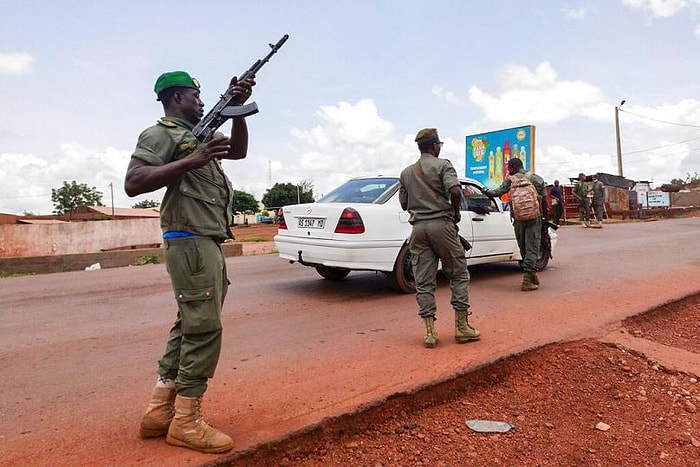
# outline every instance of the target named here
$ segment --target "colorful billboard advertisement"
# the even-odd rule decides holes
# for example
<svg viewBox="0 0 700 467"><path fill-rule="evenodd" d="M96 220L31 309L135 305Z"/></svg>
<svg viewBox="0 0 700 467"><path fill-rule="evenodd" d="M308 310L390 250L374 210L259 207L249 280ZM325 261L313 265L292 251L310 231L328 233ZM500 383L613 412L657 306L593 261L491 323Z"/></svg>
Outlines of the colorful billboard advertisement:
<svg viewBox="0 0 700 467"><path fill-rule="evenodd" d="M535 126L529 125L500 130L479 134L466 136L466 177L474 179L480 182L488 188L497 188L508 175L507 168L507 161L512 158L520 158L526 171L535 171L535 157L534 153L535 141Z"/></svg>

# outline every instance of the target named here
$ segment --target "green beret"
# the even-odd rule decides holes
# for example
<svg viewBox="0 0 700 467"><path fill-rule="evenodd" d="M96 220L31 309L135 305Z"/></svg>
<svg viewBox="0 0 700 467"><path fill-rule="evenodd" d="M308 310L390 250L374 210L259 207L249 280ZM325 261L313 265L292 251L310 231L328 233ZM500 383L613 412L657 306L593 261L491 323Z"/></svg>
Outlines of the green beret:
<svg viewBox="0 0 700 467"><path fill-rule="evenodd" d="M428 142L433 141L439 142L439 139L437 131L435 128L426 128L419 131L416 136L415 140L418 144Z"/></svg>
<svg viewBox="0 0 700 467"><path fill-rule="evenodd" d="M173 71L161 74L156 81L154 88L155 93L158 94L165 89L172 87L185 87L197 89L200 89L200 84L197 79L191 77L187 72L181 71Z"/></svg>

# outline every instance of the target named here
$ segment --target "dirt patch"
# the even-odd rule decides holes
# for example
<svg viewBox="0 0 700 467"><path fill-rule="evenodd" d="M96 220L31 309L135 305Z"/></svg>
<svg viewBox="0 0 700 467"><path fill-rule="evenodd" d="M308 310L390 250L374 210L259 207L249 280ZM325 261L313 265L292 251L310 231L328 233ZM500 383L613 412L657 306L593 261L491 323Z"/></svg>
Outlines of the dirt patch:
<svg viewBox="0 0 700 467"><path fill-rule="evenodd" d="M236 242L251 243L251 240L264 239L267 241L272 241L278 230L276 224L250 224L248 225L240 225L232 227L232 233L234 234Z"/></svg>
<svg viewBox="0 0 700 467"><path fill-rule="evenodd" d="M465 376L413 394L398 396L383 404L361 413L330 421L316 429L272 446L266 446L232 461L228 465L245 466L295 465L302 466L354 465L360 466L421 465L451 466L456 465L536 465L540 466L585 465L700 466L700 386L697 375L663 370L643 356L591 339L576 342L553 344L527 354L511 357ZM700 354L700 295L696 295L645 314L627 320L622 324L628 332L667 345ZM516 427L506 433L476 433L464 424L471 419L505 421Z"/></svg>
<svg viewBox="0 0 700 467"><path fill-rule="evenodd" d="M627 319L623 324L632 335L655 341L661 344L681 348L696 353L700 353L700 305L700 301L694 296L689 298L673 303L645 314ZM695 316L696 320L686 320L690 316Z"/></svg>

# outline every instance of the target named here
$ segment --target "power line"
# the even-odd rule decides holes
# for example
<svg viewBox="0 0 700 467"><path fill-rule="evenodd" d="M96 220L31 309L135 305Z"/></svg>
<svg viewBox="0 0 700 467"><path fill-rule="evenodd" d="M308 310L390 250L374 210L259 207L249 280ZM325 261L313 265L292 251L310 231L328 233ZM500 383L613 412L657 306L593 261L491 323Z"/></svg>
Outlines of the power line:
<svg viewBox="0 0 700 467"><path fill-rule="evenodd" d="M700 137L696 137L698 138L694 138L677 142L666 145L659 146L647 149L640 150L623 153L623 155L628 155L660 149L672 146L690 142L693 141L700 140Z"/></svg>
<svg viewBox="0 0 700 467"><path fill-rule="evenodd" d="M695 128L700 128L700 125L682 124L683 123L672 122L656 119L649 117L644 116L630 112L621 108L617 108L620 112L624 112L637 117L644 119L655 121L661 123L679 126Z"/></svg>

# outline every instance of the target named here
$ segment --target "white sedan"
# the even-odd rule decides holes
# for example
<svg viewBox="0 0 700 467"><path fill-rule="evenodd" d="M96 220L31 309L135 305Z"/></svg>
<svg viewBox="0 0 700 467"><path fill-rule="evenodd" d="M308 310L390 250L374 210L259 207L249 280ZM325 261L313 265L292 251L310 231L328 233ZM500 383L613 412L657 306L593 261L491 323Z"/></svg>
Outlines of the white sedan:
<svg viewBox="0 0 700 467"><path fill-rule="evenodd" d="M314 268L323 277L330 280L342 280L352 271L381 271L387 275L388 283L401 292L410 293L415 291L408 244L411 231L408 212L402 210L398 198L399 178L387 176L353 178L313 203L283 206L278 213L278 234L273 238L280 258ZM465 253L469 265L506 261L522 261L514 234L510 213L503 209L501 201L484 194L484 187L476 180L462 179L462 217L458 231L473 247ZM547 226L537 264L539 270L546 268L557 239L556 233Z"/></svg>

